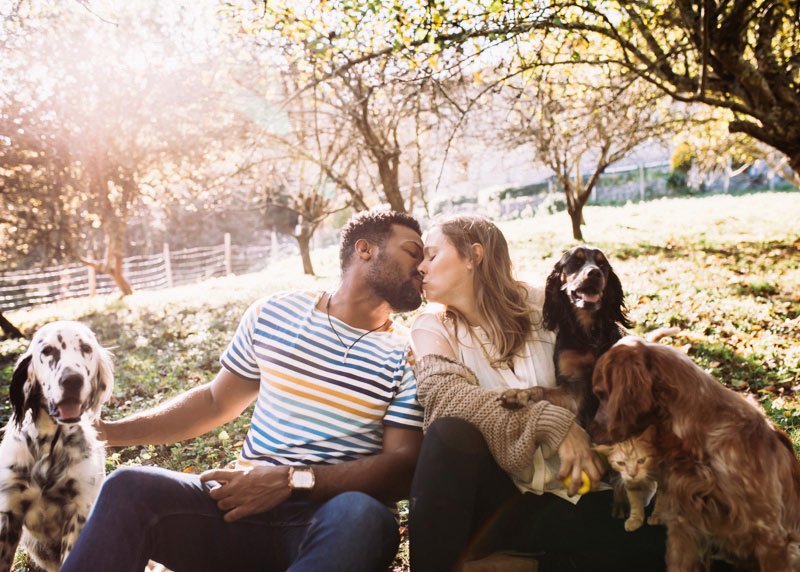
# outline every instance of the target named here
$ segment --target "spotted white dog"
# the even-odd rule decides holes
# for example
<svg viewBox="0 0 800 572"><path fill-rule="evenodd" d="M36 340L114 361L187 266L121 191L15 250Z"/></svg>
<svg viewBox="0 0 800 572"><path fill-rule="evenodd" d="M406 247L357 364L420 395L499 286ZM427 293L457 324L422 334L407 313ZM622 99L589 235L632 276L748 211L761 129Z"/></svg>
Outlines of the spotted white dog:
<svg viewBox="0 0 800 572"><path fill-rule="evenodd" d="M47 571L57 571L73 546L86 520L104 478L105 451L91 423L98 417L102 406L110 397L113 384L113 369L109 352L100 346L92 330L77 322L61 321L47 324L37 331L27 351L20 359L13 374L9 397L14 410L0 445L0 572L9 571L19 540L36 563Z"/></svg>

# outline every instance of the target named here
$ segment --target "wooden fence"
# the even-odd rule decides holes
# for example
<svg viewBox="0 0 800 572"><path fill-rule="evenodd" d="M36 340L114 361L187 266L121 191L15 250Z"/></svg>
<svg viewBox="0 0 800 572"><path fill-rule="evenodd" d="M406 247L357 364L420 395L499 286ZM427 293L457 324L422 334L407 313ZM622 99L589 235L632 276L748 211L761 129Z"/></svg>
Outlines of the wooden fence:
<svg viewBox="0 0 800 572"><path fill-rule="evenodd" d="M129 257L124 259L124 275L135 290L154 290L198 282L213 277L257 271L265 268L278 253L277 241L273 238L273 246L240 246L231 244L230 236L226 234L224 245L192 248L171 252L167 244L161 254ZM94 268L77 263L38 269L13 272L0 274L0 309L7 311L73 298L112 293L117 287L110 275L96 273Z"/></svg>

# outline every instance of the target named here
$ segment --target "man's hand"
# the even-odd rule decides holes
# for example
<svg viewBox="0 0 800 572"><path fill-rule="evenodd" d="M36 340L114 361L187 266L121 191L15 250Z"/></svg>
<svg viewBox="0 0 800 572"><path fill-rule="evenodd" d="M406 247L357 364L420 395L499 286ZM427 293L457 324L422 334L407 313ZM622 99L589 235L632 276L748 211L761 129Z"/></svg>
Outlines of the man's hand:
<svg viewBox="0 0 800 572"><path fill-rule="evenodd" d="M603 466L599 458L590 446L590 441L587 434L577 423L573 424L559 447L558 452L561 463L561 468L557 477L562 480L568 476L572 478L567 492L571 496L576 494L581 485L581 470L585 471L591 482L591 490L596 490L603 473Z"/></svg>
<svg viewBox="0 0 800 572"><path fill-rule="evenodd" d="M216 481L223 485L210 490L209 494L217 503L218 508L225 513L224 518L225 522L232 522L251 515L268 511L288 499L291 493L288 483L288 467L274 467L269 466L246 469L216 469L203 472L200 476L201 482Z"/></svg>
<svg viewBox="0 0 800 572"><path fill-rule="evenodd" d="M106 442L108 438L106 427L107 427L106 421L102 419L98 418L92 424L93 428L97 431L97 436L98 440Z"/></svg>

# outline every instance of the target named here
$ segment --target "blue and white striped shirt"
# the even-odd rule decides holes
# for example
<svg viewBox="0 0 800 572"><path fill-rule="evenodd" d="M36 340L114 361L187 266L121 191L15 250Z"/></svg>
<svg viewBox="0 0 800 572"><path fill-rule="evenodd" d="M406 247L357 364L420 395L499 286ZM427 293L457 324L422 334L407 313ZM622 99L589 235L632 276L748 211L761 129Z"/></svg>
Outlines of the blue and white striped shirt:
<svg viewBox="0 0 800 572"><path fill-rule="evenodd" d="M354 344L345 362L342 341L350 347L364 332L330 316L336 331L331 330L326 313L315 308L323 293L306 291L279 294L257 301L245 312L234 337L219 361L222 366L240 376L261 383L250 427L238 461L243 466L258 464L329 464L352 460L382 451L383 425L421 430L423 414L416 397L416 382L409 364L408 329L393 323L387 331L370 333Z"/></svg>

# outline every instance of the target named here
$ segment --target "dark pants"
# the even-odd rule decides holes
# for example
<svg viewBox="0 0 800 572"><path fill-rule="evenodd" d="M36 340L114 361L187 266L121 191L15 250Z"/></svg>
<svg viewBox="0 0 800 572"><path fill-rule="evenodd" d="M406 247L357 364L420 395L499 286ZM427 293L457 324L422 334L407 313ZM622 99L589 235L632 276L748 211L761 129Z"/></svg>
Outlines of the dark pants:
<svg viewBox="0 0 800 572"><path fill-rule="evenodd" d="M343 493L322 504L290 500L267 512L228 524L197 476L151 467L117 469L105 482L92 514L62 570L66 572L142 572L148 560L152 559L177 572L221 571L225 570L254 571L385 571L392 561L399 543L398 526L393 514L387 507L366 494L355 492Z"/></svg>
<svg viewBox="0 0 800 572"><path fill-rule="evenodd" d="M522 494L494 460L480 432L472 425L460 419L444 418L434 422L426 433L412 486L409 528L412 572L448 572L468 558L478 558L499 550L536 554L541 572L644 572L657 572L665 569L665 527L645 525L635 532L625 532L623 519L612 518L612 491L585 494L576 505L554 495Z"/></svg>

